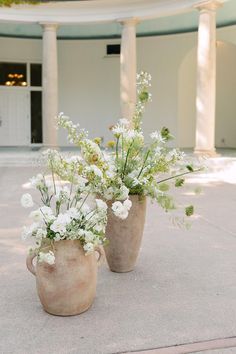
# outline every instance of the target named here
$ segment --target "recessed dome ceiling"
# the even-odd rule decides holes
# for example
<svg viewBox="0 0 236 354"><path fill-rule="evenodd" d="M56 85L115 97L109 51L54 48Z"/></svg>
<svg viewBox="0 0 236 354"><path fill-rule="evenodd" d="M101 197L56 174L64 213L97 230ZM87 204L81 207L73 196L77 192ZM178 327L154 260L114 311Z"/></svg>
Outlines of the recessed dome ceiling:
<svg viewBox="0 0 236 354"><path fill-rule="evenodd" d="M124 18L125 14L122 8L115 8L115 5L126 1L123 0L112 0L112 6L114 6L115 13L110 10L111 15L114 17L113 21L104 5L111 1L103 0L91 0L69 1L61 0L61 1L48 4L38 5L28 7L24 6L10 8L0 8L0 36L32 38L42 38L42 28L32 16L31 13L24 13L24 9L30 8L36 18L37 12L42 13L42 8L46 7L47 14L49 22L52 15L58 11L68 10L69 6L74 7L79 17L78 24L74 17L70 16L72 24L68 24L69 21L65 20L63 25L59 20L58 39L90 39L113 38L119 38L121 34L121 26L115 19ZM184 13L178 12L176 7L174 14L170 16L164 5L177 3L176 1L170 0L146 0L146 4L143 0L130 0L126 2L126 6L129 11L129 15L133 14L134 17L143 10L143 18L137 26L137 36L145 36L171 34L195 31L198 26L198 11L193 9L187 12L183 7ZM228 0L222 7L217 10L217 26L222 27L236 24L236 0ZM154 6L154 2L164 12L159 18L150 18L149 12L152 10L151 6ZM99 23L95 23L92 21L94 14L92 13L93 7L93 3L99 4L100 14L98 11ZM107 22L101 21L102 15L107 16ZM186 0L180 0L179 3L187 4ZM189 3L195 1L197 0L188 0ZM21 20L22 12L25 17ZM17 16L19 13L19 23ZM91 11L91 20L89 17ZM147 3L150 5L148 9Z"/></svg>

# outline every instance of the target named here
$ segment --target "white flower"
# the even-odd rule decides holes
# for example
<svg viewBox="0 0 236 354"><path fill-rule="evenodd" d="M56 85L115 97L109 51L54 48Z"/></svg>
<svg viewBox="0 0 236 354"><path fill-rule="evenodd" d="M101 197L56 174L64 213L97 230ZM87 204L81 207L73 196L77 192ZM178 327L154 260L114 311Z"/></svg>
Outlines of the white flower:
<svg viewBox="0 0 236 354"><path fill-rule="evenodd" d="M37 209L37 210L32 211L29 216L31 217L29 218L32 218L34 222L39 222L43 220L43 215L41 211L39 210L41 209Z"/></svg>
<svg viewBox="0 0 236 354"><path fill-rule="evenodd" d="M86 243L83 247L86 252L90 252L94 251L94 247L93 243L89 242L90 243Z"/></svg>
<svg viewBox="0 0 236 354"><path fill-rule="evenodd" d="M120 213L115 213L116 216L123 220L127 218L128 216L128 210L125 208L123 208L122 211L118 212Z"/></svg>
<svg viewBox="0 0 236 354"><path fill-rule="evenodd" d="M122 209L123 204L119 201L117 201L113 203L112 205L112 209L115 213L116 212Z"/></svg>
<svg viewBox="0 0 236 354"><path fill-rule="evenodd" d="M88 167L88 171L91 172L93 172L95 175L96 176L100 177L101 179L103 175L101 170L95 165L92 165Z"/></svg>
<svg viewBox="0 0 236 354"><path fill-rule="evenodd" d="M44 186L45 182L44 180L44 176L41 174L37 174L37 175L31 178L30 181L31 187L35 188L39 188Z"/></svg>
<svg viewBox="0 0 236 354"><path fill-rule="evenodd" d="M128 140L131 140L136 138L137 140L137 138L141 140L145 139L144 138L143 134L144 133L133 130L129 130L124 133L124 138Z"/></svg>
<svg viewBox="0 0 236 354"><path fill-rule="evenodd" d="M40 210L43 216L47 222L50 221L55 220L55 215L54 217L53 212L51 208L47 206L44 206L40 208Z"/></svg>
<svg viewBox="0 0 236 354"><path fill-rule="evenodd" d="M106 172L106 176L111 179L113 179L115 176L115 172L111 170L109 170Z"/></svg>
<svg viewBox="0 0 236 354"><path fill-rule="evenodd" d="M102 200L100 199L96 199L96 204L98 209L107 210L107 208L108 208L106 203Z"/></svg>
<svg viewBox="0 0 236 354"><path fill-rule="evenodd" d="M88 181L87 179L81 176L77 176L76 178L76 182L79 186L81 188L85 187L85 186Z"/></svg>
<svg viewBox="0 0 236 354"><path fill-rule="evenodd" d="M113 134L116 136L118 136L125 133L125 128L121 126L118 125L116 126L112 129Z"/></svg>
<svg viewBox="0 0 236 354"><path fill-rule="evenodd" d="M85 238L85 242L88 243L92 242L94 239L95 235L90 231L84 231Z"/></svg>
<svg viewBox="0 0 236 354"><path fill-rule="evenodd" d="M61 233L59 234L64 235L66 232L66 227L71 221L71 219L69 215L65 214L59 214L55 221L53 223L50 227L50 229L56 233Z"/></svg>
<svg viewBox="0 0 236 354"><path fill-rule="evenodd" d="M127 118L122 118L120 119L119 120L119 124L121 125L128 126L130 124L129 120L125 119Z"/></svg>
<svg viewBox="0 0 236 354"><path fill-rule="evenodd" d="M128 198L129 193L129 189L125 186L124 185L122 186L121 187L119 191L119 195L117 199L119 200L123 200Z"/></svg>
<svg viewBox="0 0 236 354"><path fill-rule="evenodd" d="M137 133L133 130L127 130L129 131L125 132L124 136L126 140L127 139L130 140L135 138L136 134Z"/></svg>
<svg viewBox="0 0 236 354"><path fill-rule="evenodd" d="M141 184L141 182L137 179L139 178L133 178L132 185L132 187L134 187Z"/></svg>
<svg viewBox="0 0 236 354"><path fill-rule="evenodd" d="M126 199L123 203L123 206L129 211L132 206L132 203L130 199Z"/></svg>
<svg viewBox="0 0 236 354"><path fill-rule="evenodd" d="M152 139L159 143L164 143L165 141L165 137L164 139L159 131L154 131L156 132L152 132L150 135L151 139Z"/></svg>
<svg viewBox="0 0 236 354"><path fill-rule="evenodd" d="M40 263L44 262L50 264L48 265L53 265L55 262L55 256L53 252L51 251L47 252L49 253L40 252L38 256L38 262Z"/></svg>
<svg viewBox="0 0 236 354"><path fill-rule="evenodd" d="M85 215L89 213L91 210L91 209L87 203L86 205L86 203L81 206L81 201L77 203L76 206L79 210L81 214Z"/></svg>
<svg viewBox="0 0 236 354"><path fill-rule="evenodd" d="M47 236L47 231L45 229L39 228L36 233L35 237L37 241L41 241L43 239L41 238L46 238Z"/></svg>
<svg viewBox="0 0 236 354"><path fill-rule="evenodd" d="M112 209L115 215L121 219L126 219L128 216L129 211L132 205L132 202L128 199L123 202L123 205L121 201L117 201L112 204Z"/></svg>
<svg viewBox="0 0 236 354"><path fill-rule="evenodd" d="M56 201L67 201L69 199L70 195L70 191L68 187L66 186L62 187L61 189L61 187L57 187L56 193L55 196Z"/></svg>
<svg viewBox="0 0 236 354"><path fill-rule="evenodd" d="M112 204L112 209L115 215L116 216L122 219L126 219L128 215L128 211L126 207L124 207L124 206L121 202L117 201Z"/></svg>
<svg viewBox="0 0 236 354"><path fill-rule="evenodd" d="M66 214L69 215L70 218L73 219L78 219L80 216L80 214L77 208L71 207L73 208L71 208L68 210L67 210Z"/></svg>
<svg viewBox="0 0 236 354"><path fill-rule="evenodd" d="M95 153L99 155L101 154L101 151L98 145L98 144L95 143L95 142L88 139L84 139L84 141L88 150L92 150ZM86 153L86 152L85 148L82 148L82 151L85 155Z"/></svg>
<svg viewBox="0 0 236 354"><path fill-rule="evenodd" d="M105 199L108 200L112 200L114 195L114 192L112 187L110 187L106 189L103 194Z"/></svg>
<svg viewBox="0 0 236 354"><path fill-rule="evenodd" d="M23 194L21 198L21 204L24 208L28 208L33 207L34 203L33 202L32 196L28 193L24 194Z"/></svg>
<svg viewBox="0 0 236 354"><path fill-rule="evenodd" d="M155 154L159 155L163 152L162 151L163 148L159 146L157 146L154 151L155 153Z"/></svg>
<svg viewBox="0 0 236 354"><path fill-rule="evenodd" d="M31 237L34 232L38 229L39 225L38 223L34 223L32 224L28 227L23 227L22 233L21 236L22 240L24 241L30 237Z"/></svg>
<svg viewBox="0 0 236 354"><path fill-rule="evenodd" d="M72 156L65 159L67 163L78 163L83 161L81 160L83 160L81 156L77 155L73 156Z"/></svg>
<svg viewBox="0 0 236 354"><path fill-rule="evenodd" d="M96 224L93 228L94 231L98 233L103 232L101 233L105 233L105 225L103 224Z"/></svg>

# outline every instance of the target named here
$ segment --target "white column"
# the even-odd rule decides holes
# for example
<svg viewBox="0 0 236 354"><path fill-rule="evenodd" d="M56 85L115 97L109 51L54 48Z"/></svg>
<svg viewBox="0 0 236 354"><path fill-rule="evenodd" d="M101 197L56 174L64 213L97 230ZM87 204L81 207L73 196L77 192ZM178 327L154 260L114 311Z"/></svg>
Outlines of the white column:
<svg viewBox="0 0 236 354"><path fill-rule="evenodd" d="M57 147L57 136L56 121L55 119L58 114L58 74L57 51L57 24L46 23L45 24L41 24L43 28L43 89L43 142L44 146L49 147Z"/></svg>
<svg viewBox="0 0 236 354"><path fill-rule="evenodd" d="M198 44L197 55L197 86L196 109L196 138L195 153L201 154L214 155L215 153L215 108L216 86L216 10L220 5L219 1L208 1L198 6L199 12Z"/></svg>
<svg viewBox="0 0 236 354"><path fill-rule="evenodd" d="M136 102L136 39L136 29L137 19L127 19L119 22L123 25L122 26L121 49L120 58L120 86L121 108L121 113L123 117L131 121L134 113Z"/></svg>

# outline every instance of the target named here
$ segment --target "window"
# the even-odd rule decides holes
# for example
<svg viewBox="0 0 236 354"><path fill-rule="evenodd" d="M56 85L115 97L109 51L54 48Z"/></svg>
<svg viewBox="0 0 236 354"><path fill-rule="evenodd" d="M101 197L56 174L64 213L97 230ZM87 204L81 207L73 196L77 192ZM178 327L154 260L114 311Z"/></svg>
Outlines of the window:
<svg viewBox="0 0 236 354"><path fill-rule="evenodd" d="M114 44L110 45L107 45L107 53L105 54L110 55L119 55L120 53L120 44Z"/></svg>
<svg viewBox="0 0 236 354"><path fill-rule="evenodd" d="M40 64L30 64L30 76L31 86L42 86L42 65Z"/></svg>
<svg viewBox="0 0 236 354"><path fill-rule="evenodd" d="M18 63L0 62L0 85L9 86L23 86L23 87L28 85L27 80L27 73L26 64Z"/></svg>

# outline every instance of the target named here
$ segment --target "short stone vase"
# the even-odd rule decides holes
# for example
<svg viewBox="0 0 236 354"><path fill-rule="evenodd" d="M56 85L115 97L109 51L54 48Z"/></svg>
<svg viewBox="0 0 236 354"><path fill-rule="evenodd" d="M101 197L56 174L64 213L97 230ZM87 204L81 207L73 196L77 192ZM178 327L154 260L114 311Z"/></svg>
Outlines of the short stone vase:
<svg viewBox="0 0 236 354"><path fill-rule="evenodd" d="M142 239L146 213L146 197L135 195L131 195L130 198L132 205L127 218L123 220L114 215L111 209L111 202L108 209L108 221L106 229L106 237L109 241L108 245L104 247L108 264L111 271L120 273L132 271L134 269L140 248Z"/></svg>
<svg viewBox="0 0 236 354"><path fill-rule="evenodd" d="M36 262L36 266L32 263L36 255L34 254L28 256L26 262L27 268L36 278L37 291L42 305L45 311L51 314L61 316L67 316L76 315L86 311L92 305L96 292L97 272L98 264L100 264L103 256L103 249L97 246L96 250L99 254L99 258L97 259L95 252L85 255L83 248L79 240L61 240L54 243L53 251L55 256L55 264L51 265L44 262Z"/></svg>

